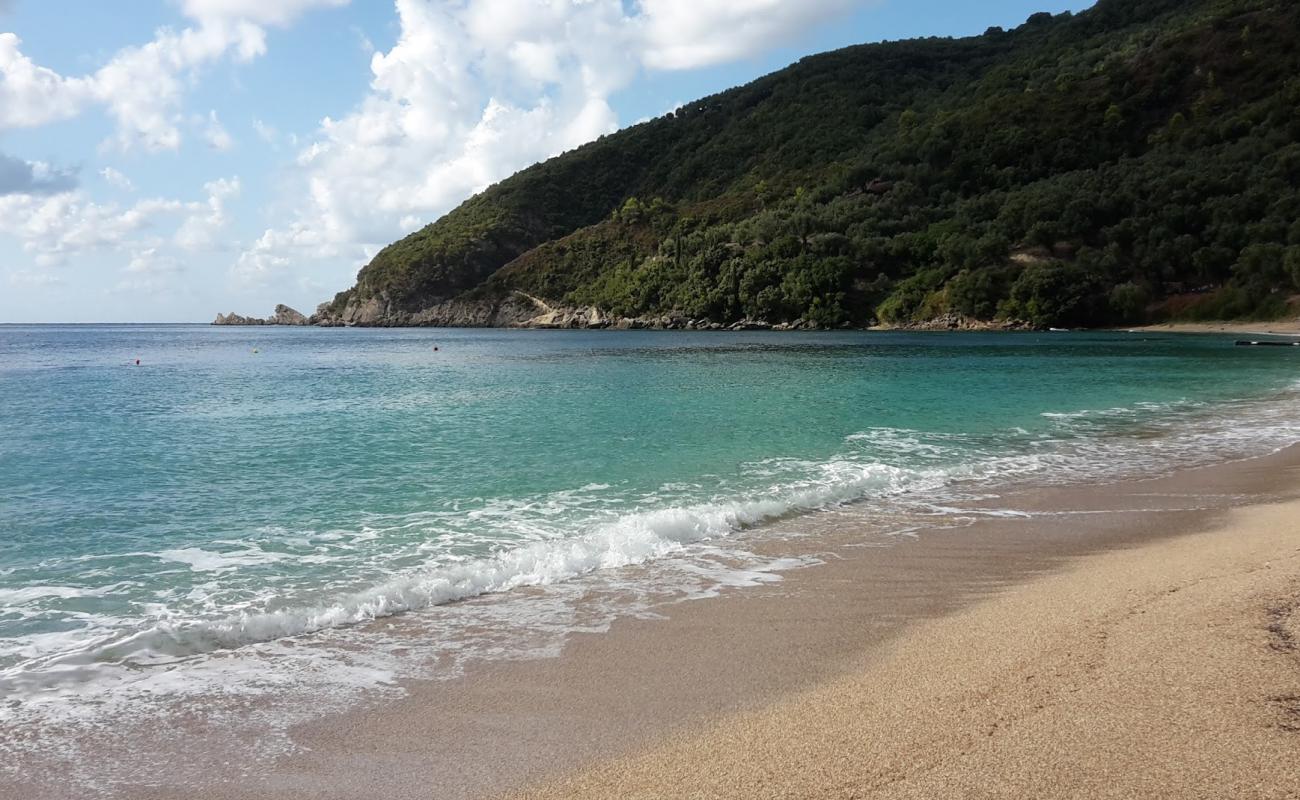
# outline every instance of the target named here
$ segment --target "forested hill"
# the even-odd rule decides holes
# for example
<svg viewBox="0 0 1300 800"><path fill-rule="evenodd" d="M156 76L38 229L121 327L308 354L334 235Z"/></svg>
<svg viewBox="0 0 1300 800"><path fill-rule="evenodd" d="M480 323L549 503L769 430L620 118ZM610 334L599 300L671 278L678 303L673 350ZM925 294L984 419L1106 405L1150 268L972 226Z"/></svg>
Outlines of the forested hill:
<svg viewBox="0 0 1300 800"><path fill-rule="evenodd" d="M858 46L806 58L791 67L530 167L478 194L431 225L382 250L316 318L326 324L493 324L496 309L525 293L556 307L594 307L616 317L671 313L694 319L906 324L943 316L1069 326L1127 323L1155 317L1211 318L1280 315L1300 282L1300 6L1292 0L1104 0L1080 15L1036 14L1018 28L965 39L928 39Z"/></svg>

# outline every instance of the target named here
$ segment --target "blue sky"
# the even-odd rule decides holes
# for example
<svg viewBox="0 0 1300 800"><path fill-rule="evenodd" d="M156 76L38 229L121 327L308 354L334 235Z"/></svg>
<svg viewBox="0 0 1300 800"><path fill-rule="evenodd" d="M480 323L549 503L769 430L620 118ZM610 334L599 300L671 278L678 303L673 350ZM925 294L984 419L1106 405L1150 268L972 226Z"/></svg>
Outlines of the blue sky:
<svg viewBox="0 0 1300 800"><path fill-rule="evenodd" d="M994 24L1012 28L1036 11L1080 11L1092 3L1057 0L590 0L137 0L0 0L0 322L77 321L209 321L219 310L266 316L278 301L307 312L351 283L356 271L379 247L435 219L478 189L538 160L704 95L749 81L806 55L856 43L921 36L968 36Z"/></svg>

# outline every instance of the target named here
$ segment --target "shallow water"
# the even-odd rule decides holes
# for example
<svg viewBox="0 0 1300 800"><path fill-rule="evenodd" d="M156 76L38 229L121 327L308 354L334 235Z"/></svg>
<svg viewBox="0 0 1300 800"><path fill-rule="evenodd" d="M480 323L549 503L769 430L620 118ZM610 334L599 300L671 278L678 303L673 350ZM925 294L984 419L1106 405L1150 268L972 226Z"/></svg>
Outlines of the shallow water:
<svg viewBox="0 0 1300 800"><path fill-rule="evenodd" d="M606 624L572 617L565 582L634 564L663 563L657 577L618 589L631 597L708 594L721 585L772 580L799 563L751 556L738 532L848 503L935 510L1010 482L1052 483L1134 475L1266 452L1300 440L1295 404L1300 355L1289 348L1234 348L1229 337L1107 333L997 334L580 332L227 328L201 326L0 326L0 684L10 713L36 701L76 697L98 701L129 684L158 695L191 690L186 676L228 677L232 654L270 654L319 680L322 648L284 658L293 636L341 643L334 676L381 683L394 675L372 633L348 635L354 623L528 585L552 587L505 605L447 607L430 621L432 658L548 650L528 635Z"/></svg>

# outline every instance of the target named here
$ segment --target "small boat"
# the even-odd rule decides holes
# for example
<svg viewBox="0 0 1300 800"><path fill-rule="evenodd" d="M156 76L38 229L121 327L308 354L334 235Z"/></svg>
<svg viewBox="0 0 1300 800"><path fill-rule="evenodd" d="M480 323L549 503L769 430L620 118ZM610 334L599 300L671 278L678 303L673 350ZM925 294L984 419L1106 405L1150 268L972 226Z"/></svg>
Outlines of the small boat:
<svg viewBox="0 0 1300 800"><path fill-rule="evenodd" d="M1300 346L1300 341L1288 342L1290 341L1262 340L1236 340L1236 346L1260 346L1283 347L1293 347Z"/></svg>

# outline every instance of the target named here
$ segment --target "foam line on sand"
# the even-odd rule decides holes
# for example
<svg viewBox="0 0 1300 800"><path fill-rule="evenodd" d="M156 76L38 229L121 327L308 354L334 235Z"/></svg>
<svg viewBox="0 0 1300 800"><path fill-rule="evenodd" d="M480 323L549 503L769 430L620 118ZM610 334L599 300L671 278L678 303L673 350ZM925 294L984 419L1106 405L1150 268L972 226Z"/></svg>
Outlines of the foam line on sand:
<svg viewBox="0 0 1300 800"><path fill-rule="evenodd" d="M794 798L1089 797L1202 798L1300 798L1300 501L1235 509L1211 530L1088 555L1060 571L1006 587L984 601L917 625L892 642L868 667L785 697L764 709L742 712L516 794L532 798Z"/></svg>

